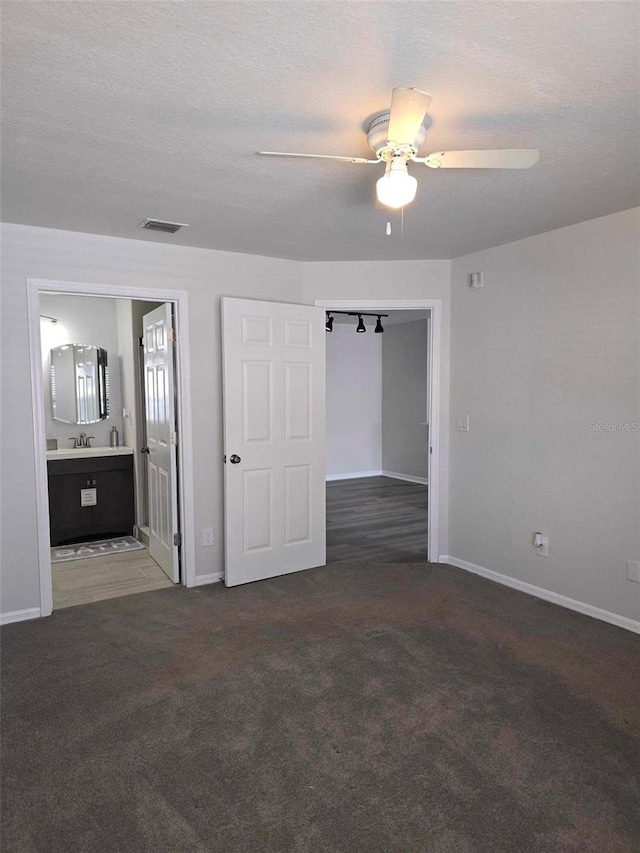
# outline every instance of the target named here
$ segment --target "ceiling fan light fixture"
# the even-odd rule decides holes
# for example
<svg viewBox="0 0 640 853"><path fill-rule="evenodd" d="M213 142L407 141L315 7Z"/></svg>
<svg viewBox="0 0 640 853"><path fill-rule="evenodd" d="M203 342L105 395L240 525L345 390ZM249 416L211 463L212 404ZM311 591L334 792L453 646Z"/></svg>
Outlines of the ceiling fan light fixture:
<svg viewBox="0 0 640 853"><path fill-rule="evenodd" d="M387 162L384 176L379 179L376 184L376 192L378 200L381 204L393 209L401 208L410 203L415 197L418 183L416 178L408 174L407 161L401 156L396 156Z"/></svg>

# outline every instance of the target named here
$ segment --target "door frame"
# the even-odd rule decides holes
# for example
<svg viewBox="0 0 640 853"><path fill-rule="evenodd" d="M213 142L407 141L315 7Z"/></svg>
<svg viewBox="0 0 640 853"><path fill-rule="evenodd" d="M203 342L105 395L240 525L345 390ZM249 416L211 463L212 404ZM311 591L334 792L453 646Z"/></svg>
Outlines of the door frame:
<svg viewBox="0 0 640 853"><path fill-rule="evenodd" d="M177 395L177 410L179 449L177 469L180 530L182 535L181 562L181 584L189 588L196 585L195 562L195 521L192 434L191 386L188 294L184 291L155 288L139 288L122 285L101 284L29 278L26 282L33 423L34 455L36 487L37 542L40 584L40 616L50 616L53 610L52 570L50 555L50 537L44 402L40 325L40 294L44 293L173 303L175 309L176 343L175 387Z"/></svg>
<svg viewBox="0 0 640 853"><path fill-rule="evenodd" d="M439 563L439 509L440 487L440 423L441 369L442 299L432 299L390 300L386 299L352 299L348 300L320 299L313 304L328 311L347 311L360 310L373 313L382 313L397 310L431 311L430 362L429 410L428 414L429 428L429 445L431 449L428 462L428 483L427 560L432 563Z"/></svg>

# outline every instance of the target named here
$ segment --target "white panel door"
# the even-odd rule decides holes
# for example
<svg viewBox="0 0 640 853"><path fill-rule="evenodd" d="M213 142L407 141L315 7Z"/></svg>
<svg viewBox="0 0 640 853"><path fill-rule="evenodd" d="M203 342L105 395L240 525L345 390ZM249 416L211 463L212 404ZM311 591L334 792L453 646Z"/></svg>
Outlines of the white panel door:
<svg viewBox="0 0 640 853"><path fill-rule="evenodd" d="M174 536L178 531L176 455L175 409L171 305L166 303L143 317L143 327L146 425L147 434L149 534L149 544L150 554L175 584L179 581L179 549L174 543Z"/></svg>
<svg viewBox="0 0 640 853"><path fill-rule="evenodd" d="M225 585L231 586L310 568L325 565L325 315L323 309L302 305L222 298L225 472Z"/></svg>

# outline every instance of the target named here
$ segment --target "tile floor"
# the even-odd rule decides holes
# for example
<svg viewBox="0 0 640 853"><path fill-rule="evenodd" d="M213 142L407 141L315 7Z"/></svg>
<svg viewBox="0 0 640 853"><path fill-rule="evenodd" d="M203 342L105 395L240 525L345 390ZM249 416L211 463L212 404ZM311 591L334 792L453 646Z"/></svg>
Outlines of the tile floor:
<svg viewBox="0 0 640 853"><path fill-rule="evenodd" d="M53 608L56 609L173 586L172 582L158 565L150 556L148 551L144 549L131 552L90 558L53 564Z"/></svg>

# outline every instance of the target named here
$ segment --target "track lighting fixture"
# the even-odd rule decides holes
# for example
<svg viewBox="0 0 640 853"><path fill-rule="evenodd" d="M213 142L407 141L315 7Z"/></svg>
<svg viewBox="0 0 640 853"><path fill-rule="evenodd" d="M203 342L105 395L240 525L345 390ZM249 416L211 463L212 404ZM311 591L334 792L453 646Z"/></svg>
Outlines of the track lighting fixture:
<svg viewBox="0 0 640 853"><path fill-rule="evenodd" d="M381 317L388 317L388 314L377 314L363 312L347 311L327 311L325 327L327 332L333 332L334 315L343 315L351 317L358 317L358 322L356 328L356 333L366 333L366 328L362 317L377 317L377 322L375 328L375 333L383 333L384 329L381 322Z"/></svg>

